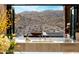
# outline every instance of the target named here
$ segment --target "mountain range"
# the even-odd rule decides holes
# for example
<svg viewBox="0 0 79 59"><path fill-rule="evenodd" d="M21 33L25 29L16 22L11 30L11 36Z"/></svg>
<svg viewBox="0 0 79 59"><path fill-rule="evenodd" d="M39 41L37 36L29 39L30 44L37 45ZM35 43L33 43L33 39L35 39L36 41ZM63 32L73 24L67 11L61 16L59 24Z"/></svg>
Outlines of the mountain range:
<svg viewBox="0 0 79 59"><path fill-rule="evenodd" d="M55 11L51 10L48 10L40 12L34 11L26 11L16 14L15 19L15 26L16 34L21 35L23 34L24 35L28 33L30 36L32 32L43 32L41 31L48 32L64 32L65 24L65 18L64 11L62 10L57 10Z"/></svg>

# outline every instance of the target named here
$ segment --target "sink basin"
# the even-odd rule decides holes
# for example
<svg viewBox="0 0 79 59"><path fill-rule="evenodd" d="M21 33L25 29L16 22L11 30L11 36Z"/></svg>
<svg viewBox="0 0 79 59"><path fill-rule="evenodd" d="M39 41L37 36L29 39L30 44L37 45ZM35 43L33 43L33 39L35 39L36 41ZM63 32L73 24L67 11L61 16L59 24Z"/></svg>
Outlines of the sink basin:
<svg viewBox="0 0 79 59"><path fill-rule="evenodd" d="M41 33L37 33L39 32L35 33L30 33L34 36L39 36L43 34Z"/></svg>

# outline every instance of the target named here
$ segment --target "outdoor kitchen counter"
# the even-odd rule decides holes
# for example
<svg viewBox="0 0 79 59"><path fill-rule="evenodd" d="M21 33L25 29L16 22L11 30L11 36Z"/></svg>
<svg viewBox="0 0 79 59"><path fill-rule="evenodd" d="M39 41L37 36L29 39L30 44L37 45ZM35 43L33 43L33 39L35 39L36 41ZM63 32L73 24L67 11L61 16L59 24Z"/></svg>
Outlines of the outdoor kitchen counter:
<svg viewBox="0 0 79 59"><path fill-rule="evenodd" d="M17 43L15 47L15 51L20 52L78 52L79 50L79 43L64 43L58 42L60 43L47 42L33 42L27 41L29 42L21 43Z"/></svg>

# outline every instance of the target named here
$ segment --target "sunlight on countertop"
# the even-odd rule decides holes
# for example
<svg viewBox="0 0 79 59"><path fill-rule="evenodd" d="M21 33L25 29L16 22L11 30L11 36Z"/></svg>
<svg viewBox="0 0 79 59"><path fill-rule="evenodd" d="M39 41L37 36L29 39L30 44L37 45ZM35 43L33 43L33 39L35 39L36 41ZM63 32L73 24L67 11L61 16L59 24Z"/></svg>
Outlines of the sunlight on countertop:
<svg viewBox="0 0 79 59"><path fill-rule="evenodd" d="M26 40L26 38L22 36L18 37L16 37L15 42L18 43L66 43L66 41L67 39L63 37L45 37L47 38L43 37L28 37L28 40ZM73 41L71 39L69 42L73 43ZM69 40L69 39L68 38L68 40Z"/></svg>

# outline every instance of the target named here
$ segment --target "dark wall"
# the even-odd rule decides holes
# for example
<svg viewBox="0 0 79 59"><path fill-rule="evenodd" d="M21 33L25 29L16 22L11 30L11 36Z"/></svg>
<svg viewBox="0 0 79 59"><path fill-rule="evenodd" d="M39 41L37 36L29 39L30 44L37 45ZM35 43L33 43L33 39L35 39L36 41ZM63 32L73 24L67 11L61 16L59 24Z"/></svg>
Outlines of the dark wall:
<svg viewBox="0 0 79 59"><path fill-rule="evenodd" d="M70 32L70 28L67 27L67 23L70 23L70 8L71 6L70 5L66 5L65 8L65 33L69 33Z"/></svg>
<svg viewBox="0 0 79 59"><path fill-rule="evenodd" d="M7 9L10 15L9 18L11 22L11 25L10 26L7 30L7 34L11 34L15 32L14 29L15 26L14 21L15 17L14 14L14 10L11 5L7 5Z"/></svg>
<svg viewBox="0 0 79 59"><path fill-rule="evenodd" d="M79 4L78 6L78 15L77 26L77 30L79 33Z"/></svg>

